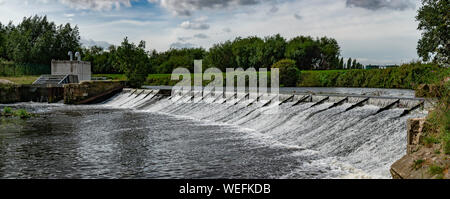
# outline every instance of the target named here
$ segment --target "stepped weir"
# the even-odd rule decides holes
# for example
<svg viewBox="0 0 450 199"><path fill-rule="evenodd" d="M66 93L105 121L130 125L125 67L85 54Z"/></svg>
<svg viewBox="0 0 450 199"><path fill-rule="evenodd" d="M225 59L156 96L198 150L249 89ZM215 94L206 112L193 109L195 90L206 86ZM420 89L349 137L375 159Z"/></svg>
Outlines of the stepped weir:
<svg viewBox="0 0 450 199"><path fill-rule="evenodd" d="M365 176L389 178L389 166L406 153L406 122L408 118L422 117L430 105L425 99L408 96L378 96L337 93L333 94L315 93L286 92L278 95L263 94L252 99L248 93L230 93L220 92L202 93L202 91L180 91L170 92L168 88L125 89L120 93L103 103L103 106L122 109L131 109L143 112L153 112L185 117L220 124L237 126L254 132L259 136L264 137L271 142L275 142L285 146L298 147L321 157L323 161L339 162L340 167L348 167L359 173L357 177ZM322 161L309 164L324 164ZM325 163L332 165L336 163Z"/></svg>

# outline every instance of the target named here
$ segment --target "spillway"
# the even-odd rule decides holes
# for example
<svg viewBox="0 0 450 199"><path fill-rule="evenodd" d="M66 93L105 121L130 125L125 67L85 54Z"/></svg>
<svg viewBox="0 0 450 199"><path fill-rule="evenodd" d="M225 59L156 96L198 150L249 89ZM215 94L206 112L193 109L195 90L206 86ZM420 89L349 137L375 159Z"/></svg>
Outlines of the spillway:
<svg viewBox="0 0 450 199"><path fill-rule="evenodd" d="M406 122L408 118L422 117L427 113L417 108L418 104L424 102L414 99L403 99L376 97L346 96L325 96L304 94L288 95L279 95L280 102L273 101L275 96L267 95L260 96L256 99L247 99L248 95L241 94L224 96L224 93L215 93L203 96L199 93L176 93L170 97L158 96L158 90L125 90L101 105L116 108L131 109L141 112L150 112L166 114L200 120L215 124L236 126L245 130L246 135L252 139L268 145L289 147L301 149L292 155L302 158L309 156L315 156L313 160L305 159L304 164L310 167L344 170L348 173L338 178L390 178L389 169L390 165L406 153ZM292 178L303 171L293 171L283 177ZM405 110L414 109L405 114Z"/></svg>

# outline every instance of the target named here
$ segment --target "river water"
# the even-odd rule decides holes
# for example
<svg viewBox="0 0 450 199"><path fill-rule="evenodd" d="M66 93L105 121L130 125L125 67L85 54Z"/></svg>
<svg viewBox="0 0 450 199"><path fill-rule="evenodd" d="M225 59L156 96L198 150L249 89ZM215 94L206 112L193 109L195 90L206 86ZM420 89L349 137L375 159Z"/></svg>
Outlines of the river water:
<svg viewBox="0 0 450 199"><path fill-rule="evenodd" d="M402 113L404 109L393 109L374 114L380 107L368 105L345 112L353 103L347 103L327 110L333 103L325 103L311 108L312 103L304 103L293 107L294 102L283 104L277 113L271 113L272 106L264 106L265 102L249 103L234 101L215 101L211 98L197 103L189 103L189 98L181 96L176 99L160 99L154 95L140 95L123 92L104 104L83 106L71 106L60 104L23 103L11 105L15 108L24 108L34 113L38 113L38 117L22 120L2 118L0 128L0 178L389 178L389 166L406 153L406 118L425 116L424 112L415 112L399 119L395 117Z"/></svg>

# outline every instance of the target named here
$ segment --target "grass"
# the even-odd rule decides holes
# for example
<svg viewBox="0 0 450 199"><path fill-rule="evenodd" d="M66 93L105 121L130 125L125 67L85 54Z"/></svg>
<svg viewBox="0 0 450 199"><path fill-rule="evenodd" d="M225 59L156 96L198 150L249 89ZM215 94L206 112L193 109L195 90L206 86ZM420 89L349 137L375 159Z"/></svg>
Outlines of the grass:
<svg viewBox="0 0 450 199"><path fill-rule="evenodd" d="M22 119L26 119L31 117L34 115L30 113L29 113L24 109L13 110L11 107L4 107L3 111L0 115L0 116L9 117L13 116L18 117Z"/></svg>
<svg viewBox="0 0 450 199"><path fill-rule="evenodd" d="M425 161L422 159L417 159L419 160L415 160L414 163L413 167L415 170L420 169Z"/></svg>
<svg viewBox="0 0 450 199"><path fill-rule="evenodd" d="M367 70L363 69L341 70L316 70L300 71L299 79L296 86L305 87L353 87L376 88L392 88L415 89L421 84L430 84L435 83L450 75L450 68L440 68L432 64L410 63L396 68L380 69L375 69ZM150 74L144 84L154 86L161 85L172 86L178 82L170 80L172 74ZM107 77L114 80L126 80L125 76L121 74L97 74L93 77ZM269 78L268 83L270 86L270 78ZM204 81L205 86L208 81ZM270 71L267 76L270 77L270 73ZM225 74L222 75L225 79Z"/></svg>
<svg viewBox="0 0 450 199"><path fill-rule="evenodd" d="M429 168L429 173L433 175L439 175L443 173L444 169L442 167L435 165L431 165Z"/></svg>
<svg viewBox="0 0 450 199"><path fill-rule="evenodd" d="M0 79L8 80L17 84L31 84L38 78L40 77L38 76L25 76L11 77L7 76L9 77L4 77L0 76Z"/></svg>

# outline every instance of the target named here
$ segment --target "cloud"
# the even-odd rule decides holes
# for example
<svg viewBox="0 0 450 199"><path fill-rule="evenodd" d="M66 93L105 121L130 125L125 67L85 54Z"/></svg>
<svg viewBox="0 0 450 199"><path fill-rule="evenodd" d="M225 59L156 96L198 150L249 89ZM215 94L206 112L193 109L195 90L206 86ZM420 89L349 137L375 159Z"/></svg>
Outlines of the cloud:
<svg viewBox="0 0 450 199"><path fill-rule="evenodd" d="M175 42L176 43L172 43L170 46L170 48L177 49L190 48L194 48L198 46L196 45L191 43L187 43Z"/></svg>
<svg viewBox="0 0 450 199"><path fill-rule="evenodd" d="M270 1L268 0L147 0L151 3L156 3L170 11L176 15L187 16L191 16L193 11L195 11L207 8L210 9L217 9L235 6L240 6L255 5L260 3L264 1Z"/></svg>
<svg viewBox="0 0 450 199"><path fill-rule="evenodd" d="M231 31L231 29L229 28L223 28L223 31L227 33L230 33Z"/></svg>
<svg viewBox="0 0 450 199"><path fill-rule="evenodd" d="M131 7L131 0L58 0L62 3L71 7L71 8L87 10L87 9L98 10L111 10L114 8L119 9L122 5L127 7Z"/></svg>
<svg viewBox="0 0 450 199"><path fill-rule="evenodd" d="M183 42L185 42L192 39L192 37L178 37L177 40Z"/></svg>
<svg viewBox="0 0 450 199"><path fill-rule="evenodd" d="M273 6L269 11L269 13L274 13L278 12L279 8L275 6Z"/></svg>
<svg viewBox="0 0 450 199"><path fill-rule="evenodd" d="M200 23L188 21L185 21L180 24L180 27L186 29L203 30L209 29L210 27L209 25L204 23Z"/></svg>
<svg viewBox="0 0 450 199"><path fill-rule="evenodd" d="M295 15L294 13L294 17L298 20L301 20L303 17L300 15L296 13Z"/></svg>
<svg viewBox="0 0 450 199"><path fill-rule="evenodd" d="M201 39L205 39L210 38L205 34L199 33L201 34L197 34L193 36L196 38Z"/></svg>
<svg viewBox="0 0 450 199"><path fill-rule="evenodd" d="M385 8L387 9L400 10L413 9L415 8L415 4L413 1L409 0L347 0L346 3L347 7L359 7L371 10L376 10Z"/></svg>
<svg viewBox="0 0 450 199"><path fill-rule="evenodd" d="M109 43L104 41L95 41L91 39L86 39L82 38L80 41L82 45L83 46L89 48L95 46L102 47L104 49L108 49L112 44Z"/></svg>

